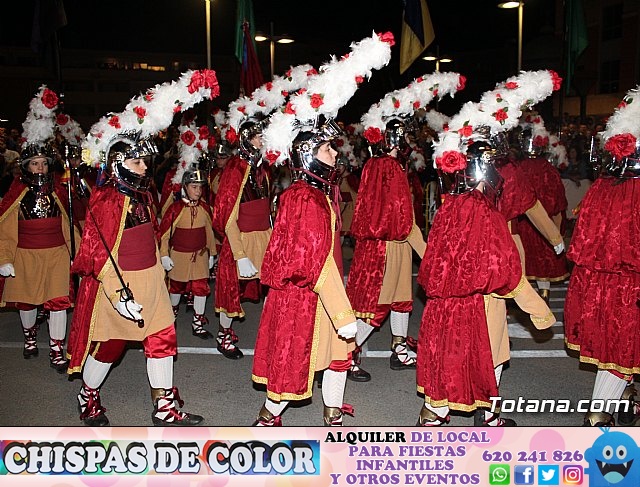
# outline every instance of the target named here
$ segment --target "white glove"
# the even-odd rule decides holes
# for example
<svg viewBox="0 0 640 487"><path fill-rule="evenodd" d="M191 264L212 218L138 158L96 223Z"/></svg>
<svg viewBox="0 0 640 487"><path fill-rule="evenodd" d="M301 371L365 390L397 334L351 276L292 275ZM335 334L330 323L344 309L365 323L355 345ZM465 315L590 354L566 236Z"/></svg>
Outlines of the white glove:
<svg viewBox="0 0 640 487"><path fill-rule="evenodd" d="M123 299L123 295L116 303L115 308L119 314L125 318L130 320L137 321L142 320L142 316L139 312L142 310L142 306L133 300L129 300Z"/></svg>
<svg viewBox="0 0 640 487"><path fill-rule="evenodd" d="M13 264L9 263L4 264L0 265L0 276L5 277L15 277L15 270Z"/></svg>
<svg viewBox="0 0 640 487"><path fill-rule="evenodd" d="M214 266L217 260L218 256L216 255L211 255L209 258L209 269L212 269Z"/></svg>
<svg viewBox="0 0 640 487"><path fill-rule="evenodd" d="M353 322L351 323L346 325L338 329L337 332L339 336L345 339L351 339L355 337L357 332L357 322Z"/></svg>
<svg viewBox="0 0 640 487"><path fill-rule="evenodd" d="M554 246L554 250L556 255L560 255L565 249L564 241Z"/></svg>
<svg viewBox="0 0 640 487"><path fill-rule="evenodd" d="M237 260L237 266L240 277L247 278L252 277L258 273L258 271L250 259L246 257Z"/></svg>
<svg viewBox="0 0 640 487"><path fill-rule="evenodd" d="M174 266L174 263L172 259L168 256L165 256L161 257L161 263L163 267L167 272L171 271Z"/></svg>

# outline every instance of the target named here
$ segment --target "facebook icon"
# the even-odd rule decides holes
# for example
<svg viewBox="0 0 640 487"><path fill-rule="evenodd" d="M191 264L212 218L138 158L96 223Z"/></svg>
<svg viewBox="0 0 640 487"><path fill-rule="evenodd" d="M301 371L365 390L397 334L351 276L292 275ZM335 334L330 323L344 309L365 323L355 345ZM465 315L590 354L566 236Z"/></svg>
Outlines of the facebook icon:
<svg viewBox="0 0 640 487"><path fill-rule="evenodd" d="M534 481L534 470L532 466L528 465L516 465L514 468L514 483L517 485L533 485Z"/></svg>

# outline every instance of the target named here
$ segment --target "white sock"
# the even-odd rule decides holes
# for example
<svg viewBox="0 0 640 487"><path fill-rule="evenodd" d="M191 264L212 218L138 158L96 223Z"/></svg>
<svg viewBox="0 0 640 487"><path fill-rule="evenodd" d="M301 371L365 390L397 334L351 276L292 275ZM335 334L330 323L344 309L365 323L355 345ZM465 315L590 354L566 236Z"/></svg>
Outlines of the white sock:
<svg viewBox="0 0 640 487"><path fill-rule="evenodd" d="M181 298L181 294L178 294L170 293L170 298L172 307L173 306L178 306L180 302Z"/></svg>
<svg viewBox="0 0 640 487"><path fill-rule="evenodd" d="M50 339L61 340L65 339L66 333L67 313L65 309L60 311L50 311L49 322L49 329Z"/></svg>
<svg viewBox="0 0 640 487"><path fill-rule="evenodd" d="M501 376L503 369L503 364L500 364L494 368L494 372L497 386L501 385L500 384ZM485 421L487 421L494 416L494 413L489 410L484 410L484 413ZM497 423L498 419L498 417L496 417L493 421L489 422L487 422L487 424L492 425L492 423Z"/></svg>
<svg viewBox="0 0 640 487"><path fill-rule="evenodd" d="M592 400L609 400L613 399L615 400L620 399L628 383L625 379L620 378L608 371L604 370L598 370L597 372L592 395Z"/></svg>
<svg viewBox="0 0 640 487"><path fill-rule="evenodd" d="M205 306L207 297L205 296L194 296L194 313L201 315L205 314Z"/></svg>
<svg viewBox="0 0 640 487"><path fill-rule="evenodd" d="M448 406L436 407L432 406L428 403L425 402L425 407L437 415L442 418L446 418L449 412L449 408ZM430 424L435 425L441 424L442 423L438 420L434 421L427 421L426 424Z"/></svg>
<svg viewBox="0 0 640 487"><path fill-rule="evenodd" d="M538 289L540 290L547 289L545 290L550 290L550 281L536 281Z"/></svg>
<svg viewBox="0 0 640 487"><path fill-rule="evenodd" d="M232 324L233 320L233 318L226 315L225 313L221 312L220 315L220 325L224 328L230 328Z"/></svg>
<svg viewBox="0 0 640 487"><path fill-rule="evenodd" d="M339 372L328 369L326 369L323 375L322 394L324 405L330 407L342 408L347 375L347 371Z"/></svg>
<svg viewBox="0 0 640 487"><path fill-rule="evenodd" d="M164 389L171 389L173 386L173 356L167 356L169 357L157 358L147 358L147 370L150 386L155 389L161 388Z"/></svg>
<svg viewBox="0 0 640 487"><path fill-rule="evenodd" d="M366 340L373 331L375 327L374 327L367 323L359 319L357 322L356 345L361 347Z"/></svg>
<svg viewBox="0 0 640 487"><path fill-rule="evenodd" d="M266 397L265 406L268 411L274 416L280 416L287 405L288 405L289 401L285 401L275 402ZM324 388L324 381L323 386Z"/></svg>
<svg viewBox="0 0 640 487"><path fill-rule="evenodd" d="M392 310L390 313L390 319L391 331L392 335L396 336L407 337L408 333L409 317L409 312L397 312Z"/></svg>
<svg viewBox="0 0 640 487"><path fill-rule="evenodd" d="M32 328L35 324L37 316L37 308L32 310L26 311L20 310L19 312L22 325L23 329L28 329Z"/></svg>
<svg viewBox="0 0 640 487"><path fill-rule="evenodd" d="M90 355L88 355L83 368L82 374L83 382L92 389L98 389L103 383L112 365L111 363L100 362Z"/></svg>

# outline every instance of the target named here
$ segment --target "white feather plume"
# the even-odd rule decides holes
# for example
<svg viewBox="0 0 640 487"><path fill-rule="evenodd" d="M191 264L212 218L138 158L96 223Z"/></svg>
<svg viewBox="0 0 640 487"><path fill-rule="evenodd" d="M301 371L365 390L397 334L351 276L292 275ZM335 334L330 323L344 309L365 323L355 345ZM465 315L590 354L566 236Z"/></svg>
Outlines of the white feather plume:
<svg viewBox="0 0 640 487"><path fill-rule="evenodd" d="M79 123L67 114L59 114L56 118L56 128L62 135L67 142L72 145L79 146L85 138L85 135Z"/></svg>
<svg viewBox="0 0 640 487"><path fill-rule="evenodd" d="M22 125L23 129L22 136L24 139L23 148L32 145L42 146L50 139L54 136L55 118L55 111L57 107L57 94L56 97L56 104L51 107L46 107L43 101L43 96L53 93L46 85L42 85L38 92L29 104L29 111L25 120Z"/></svg>
<svg viewBox="0 0 640 487"><path fill-rule="evenodd" d="M605 142L613 136L627 133L633 135L636 139L640 139L640 95L640 84L637 87L627 92L621 103L616 109L613 114L608 120L603 135Z"/></svg>

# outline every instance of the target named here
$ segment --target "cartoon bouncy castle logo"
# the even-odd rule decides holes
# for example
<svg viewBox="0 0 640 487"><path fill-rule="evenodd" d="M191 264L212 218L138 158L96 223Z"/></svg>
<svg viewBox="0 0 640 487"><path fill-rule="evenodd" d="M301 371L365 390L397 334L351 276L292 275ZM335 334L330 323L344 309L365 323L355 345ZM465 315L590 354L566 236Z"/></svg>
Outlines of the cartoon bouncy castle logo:
<svg viewBox="0 0 640 487"><path fill-rule="evenodd" d="M617 431L611 431L607 428L601 428L603 434L596 439L592 446L585 451L585 459L589 465L585 472L589 475L589 487L635 487L640 486L640 450L634 440L627 434Z"/></svg>
<svg viewBox="0 0 640 487"><path fill-rule="evenodd" d="M253 475L319 475L320 463L319 440L283 440L276 442L234 442L219 440L184 442L125 441L119 440L76 442L72 441L58 442L1 440L0 445L0 475L151 475L166 474Z"/></svg>

